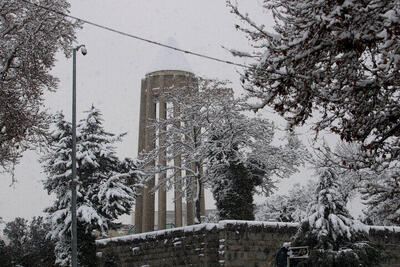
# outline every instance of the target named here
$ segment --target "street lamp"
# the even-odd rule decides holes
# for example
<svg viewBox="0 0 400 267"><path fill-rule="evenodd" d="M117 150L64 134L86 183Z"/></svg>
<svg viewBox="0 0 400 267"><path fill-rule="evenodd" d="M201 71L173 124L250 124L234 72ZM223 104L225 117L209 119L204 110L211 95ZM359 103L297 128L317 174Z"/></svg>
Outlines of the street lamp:
<svg viewBox="0 0 400 267"><path fill-rule="evenodd" d="M71 214L72 224L71 239L72 257L71 259L72 267L77 267L77 227L76 204L77 200L76 187L76 181L77 183L76 176L76 52L81 50L82 54L86 56L87 52L85 45L78 45L73 50L73 77L72 100L72 170L71 193Z"/></svg>

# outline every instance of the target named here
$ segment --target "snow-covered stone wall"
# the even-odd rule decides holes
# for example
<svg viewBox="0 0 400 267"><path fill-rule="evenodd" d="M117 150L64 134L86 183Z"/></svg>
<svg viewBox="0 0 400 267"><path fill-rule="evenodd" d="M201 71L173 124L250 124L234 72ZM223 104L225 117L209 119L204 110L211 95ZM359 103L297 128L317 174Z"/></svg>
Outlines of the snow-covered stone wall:
<svg viewBox="0 0 400 267"><path fill-rule="evenodd" d="M97 253L99 261L98 266L130 266L134 267L139 266L185 266L196 263L194 266L214 266L206 264L218 262L218 230L216 226L212 224L203 224L192 227L182 227L169 230L146 233L115 238L106 239L97 241L98 251Z"/></svg>
<svg viewBox="0 0 400 267"><path fill-rule="evenodd" d="M96 241L98 249L98 266L119 266L123 267L128 266L138 267L147 266L223 266L227 267L244 266L248 267L255 266L275 266L275 254L284 242L290 241L291 236L297 231L298 223L279 223L244 221L221 221L216 224L203 224L133 235L104 239ZM400 227L371 227L370 235L373 240L385 246L388 252L394 255L400 255ZM386 266L400 266L400 259L391 258Z"/></svg>

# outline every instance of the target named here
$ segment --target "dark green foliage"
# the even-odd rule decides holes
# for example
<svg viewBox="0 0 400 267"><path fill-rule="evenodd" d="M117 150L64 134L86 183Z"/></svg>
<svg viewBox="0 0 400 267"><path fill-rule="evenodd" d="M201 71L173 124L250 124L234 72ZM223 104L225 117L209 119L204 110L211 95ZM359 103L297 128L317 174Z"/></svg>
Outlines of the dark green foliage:
<svg viewBox="0 0 400 267"><path fill-rule="evenodd" d="M103 256L104 258L104 267L117 267L121 266L120 261L119 263L119 258L113 253L107 253Z"/></svg>
<svg viewBox="0 0 400 267"><path fill-rule="evenodd" d="M26 220L22 218L16 218L14 221L7 223L3 232L10 242L7 246L3 243L5 242L0 243L0 266L14 266L16 265L38 267L45 266L54 266L55 257L54 252L54 243L47 236L49 229L49 224L45 223L42 217L34 217L30 223Z"/></svg>
<svg viewBox="0 0 400 267"><path fill-rule="evenodd" d="M77 239L78 249L78 266L83 267L96 267L96 253L95 236L92 231L86 231L86 225L84 225L80 222L78 222L77 229L77 233L78 241ZM71 266L69 264L65 265L64 261L69 261L69 257L71 256L71 249L70 245L71 243L71 239L70 235L66 235L59 239L56 244L55 252L57 256L57 262L54 258L53 264L55 260L59 265Z"/></svg>
<svg viewBox="0 0 400 267"><path fill-rule="evenodd" d="M213 181L212 193L216 202L220 220L232 219L233 220L254 220L254 212L255 206L253 203L253 195L255 191L255 187L261 184L265 171L256 167L257 163L253 161L246 166L244 161L236 159L240 156L238 143L230 142L228 146L225 146L224 142L227 138L222 134L215 134L212 139L212 143L217 147L210 153L214 169L212 169L214 176L220 178Z"/></svg>
<svg viewBox="0 0 400 267"><path fill-rule="evenodd" d="M92 232L89 232L85 231L84 227L78 225L77 233L78 237L78 261L80 266L91 267L95 267L96 265L96 252L95 237Z"/></svg>
<svg viewBox="0 0 400 267"><path fill-rule="evenodd" d="M23 262L24 248L24 244L27 237L28 225L27 227L28 222L26 219L20 218L16 218L14 221L7 223L5 228L2 233L9 239L9 245L4 246L3 250L6 255L7 259L5 263L11 266L22 263Z"/></svg>
<svg viewBox="0 0 400 267"><path fill-rule="evenodd" d="M223 179L215 181L213 188L213 194L216 201L216 205L219 212L219 216L221 220L227 219L240 220L254 220L254 210L255 206L253 203L253 196L256 186L260 185L262 179L257 179L248 168L245 167L243 163L230 161L226 167L220 170L224 175Z"/></svg>
<svg viewBox="0 0 400 267"><path fill-rule="evenodd" d="M11 264L11 254L9 249L10 248L6 246L4 241L2 240L0 240L0 266L5 267L13 266Z"/></svg>
<svg viewBox="0 0 400 267"><path fill-rule="evenodd" d="M358 242L351 244L347 247L342 248L337 251L331 250L311 250L309 258L301 261L297 266L306 267L320 266L329 267L350 267L359 266L372 267L379 266L383 258L380 252L381 248L371 243L367 242Z"/></svg>

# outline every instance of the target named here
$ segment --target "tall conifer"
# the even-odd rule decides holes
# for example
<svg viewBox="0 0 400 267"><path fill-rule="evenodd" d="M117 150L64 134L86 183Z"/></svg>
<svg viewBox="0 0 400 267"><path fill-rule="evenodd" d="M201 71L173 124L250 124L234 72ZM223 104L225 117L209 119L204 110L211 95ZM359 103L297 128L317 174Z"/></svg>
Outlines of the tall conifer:
<svg viewBox="0 0 400 267"><path fill-rule="evenodd" d="M319 184L316 190L316 198L314 202L310 204L308 211L308 216L303 221L296 235L292 244L294 246L309 246L311 252L310 257L303 262L301 266L327 266L331 267L356 266L379 266L381 258L381 252L376 246L367 239L368 228L358 221L353 219L346 208L342 195L339 190L339 186L335 172L328 168L321 170Z"/></svg>
<svg viewBox="0 0 400 267"><path fill-rule="evenodd" d="M100 111L92 106L90 110L86 112L87 116L79 122L77 134L77 209L78 231L78 250L80 266L91 266L95 261L95 252L93 231L96 230L104 235L112 226L112 222L120 215L129 213L135 197L135 189L137 180L136 167L133 160L120 161L116 155L114 143L119 142L124 134L116 135L105 131L102 124L103 120ZM47 175L44 185L49 194L54 194L56 198L53 204L45 210L50 216L52 228L51 237L57 241L56 247L57 263L63 266L68 265L69 259L71 222L70 203L71 195L70 191L71 171L71 124L66 122L62 114L57 114L56 129L53 133L50 142L50 149L43 159L44 169Z"/></svg>

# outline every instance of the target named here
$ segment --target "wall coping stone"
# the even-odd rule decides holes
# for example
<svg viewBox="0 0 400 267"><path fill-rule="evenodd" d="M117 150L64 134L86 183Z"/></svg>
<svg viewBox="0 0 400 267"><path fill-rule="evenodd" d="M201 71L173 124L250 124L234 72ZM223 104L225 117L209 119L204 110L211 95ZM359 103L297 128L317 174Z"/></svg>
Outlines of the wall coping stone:
<svg viewBox="0 0 400 267"><path fill-rule="evenodd" d="M233 226L259 227L268 228L297 228L299 227L299 223L281 222L257 221L229 220L224 220L217 223L207 223L180 227L137 234L108 238L96 240L96 246L105 246L111 243L129 242L130 241L141 239L157 238L158 236L171 234L175 232L196 232L204 230L221 229L229 228ZM392 226L366 226L365 228L368 232L372 230L374 232L389 232L400 233L400 227Z"/></svg>

